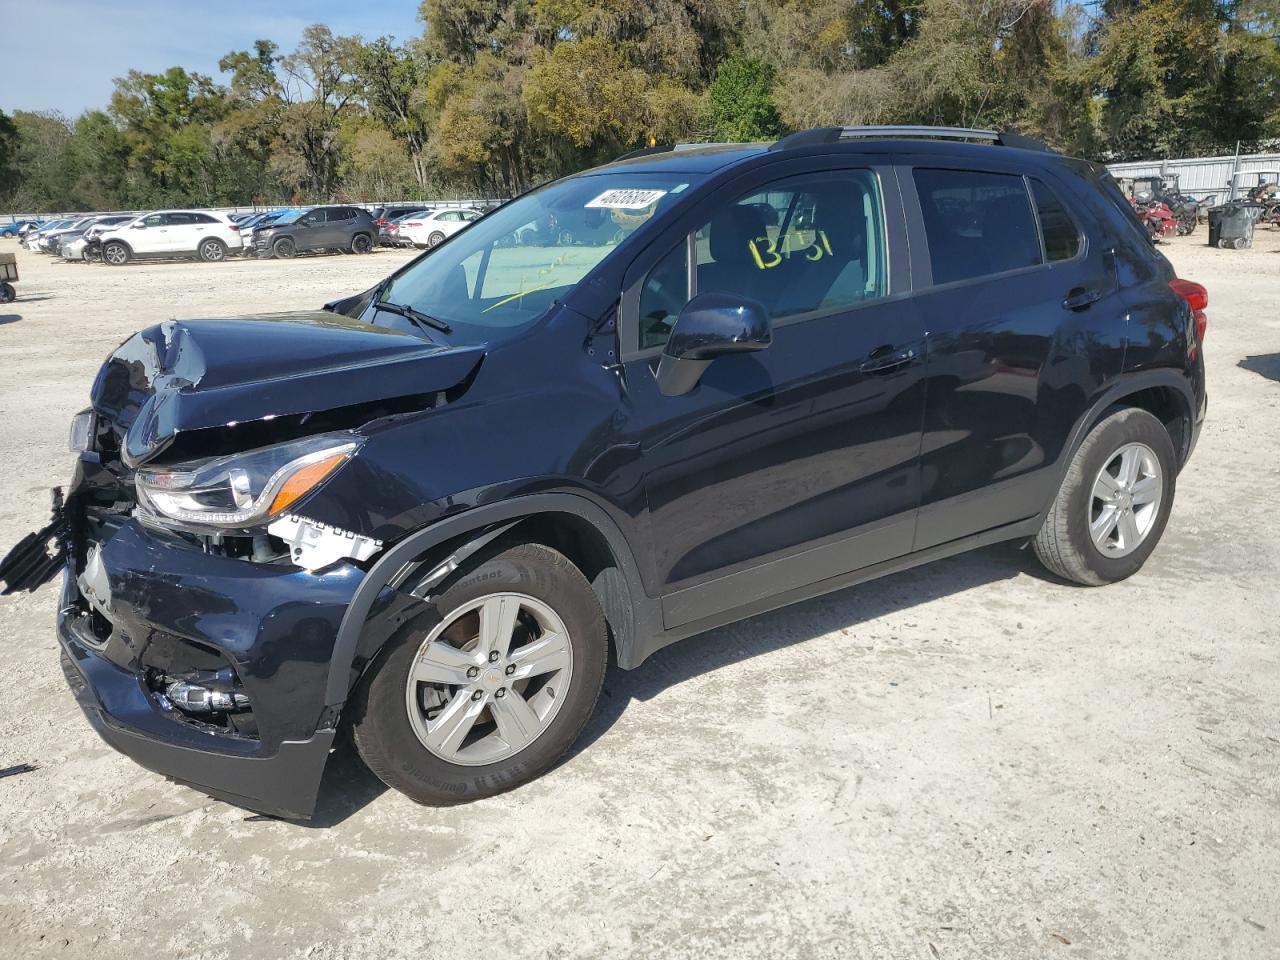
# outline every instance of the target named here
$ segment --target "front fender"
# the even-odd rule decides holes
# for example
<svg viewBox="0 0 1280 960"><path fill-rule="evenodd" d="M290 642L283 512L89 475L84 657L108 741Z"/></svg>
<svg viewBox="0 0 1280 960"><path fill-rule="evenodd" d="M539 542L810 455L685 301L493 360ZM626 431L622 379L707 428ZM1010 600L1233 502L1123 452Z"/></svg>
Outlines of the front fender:
<svg viewBox="0 0 1280 960"><path fill-rule="evenodd" d="M607 611L616 640L618 664L625 668L635 667L648 649L647 639L662 631L659 604L645 595L634 553L622 532L605 511L585 497L569 493L544 493L518 497L478 507L451 516L411 534L381 555L359 585L340 624L327 679L325 701L331 713L341 708L358 679L357 650L370 659L390 635L376 639L374 647L360 650L362 637L379 598L391 600L392 583L403 569L420 561L434 549L461 538L462 542L454 549L465 549L477 539L490 535L494 527L544 514L566 513L586 521L605 538L629 595L629 602Z"/></svg>

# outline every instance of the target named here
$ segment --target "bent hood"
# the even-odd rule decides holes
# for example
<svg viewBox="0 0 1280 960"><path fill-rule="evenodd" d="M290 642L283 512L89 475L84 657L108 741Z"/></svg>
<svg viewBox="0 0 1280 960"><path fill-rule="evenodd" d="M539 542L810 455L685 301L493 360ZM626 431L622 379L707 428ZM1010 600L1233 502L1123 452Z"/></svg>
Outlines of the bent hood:
<svg viewBox="0 0 1280 960"><path fill-rule="evenodd" d="M154 459L181 433L285 416L331 411L354 405L445 392L467 379L483 357L482 346L451 347L328 312L316 311L222 320L169 321L140 331L112 353L100 371L92 389L92 408L122 431L121 458L131 468Z"/></svg>

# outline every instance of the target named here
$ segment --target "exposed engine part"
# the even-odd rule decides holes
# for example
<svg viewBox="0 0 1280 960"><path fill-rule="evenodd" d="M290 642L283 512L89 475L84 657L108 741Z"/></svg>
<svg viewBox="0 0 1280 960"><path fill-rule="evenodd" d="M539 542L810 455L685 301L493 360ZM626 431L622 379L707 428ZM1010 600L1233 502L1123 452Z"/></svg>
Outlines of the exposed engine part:
<svg viewBox="0 0 1280 960"><path fill-rule="evenodd" d="M293 562L309 571L315 571L343 559L361 561L369 559L383 547L383 541L293 515L285 515L268 525L268 532L285 542L289 549Z"/></svg>

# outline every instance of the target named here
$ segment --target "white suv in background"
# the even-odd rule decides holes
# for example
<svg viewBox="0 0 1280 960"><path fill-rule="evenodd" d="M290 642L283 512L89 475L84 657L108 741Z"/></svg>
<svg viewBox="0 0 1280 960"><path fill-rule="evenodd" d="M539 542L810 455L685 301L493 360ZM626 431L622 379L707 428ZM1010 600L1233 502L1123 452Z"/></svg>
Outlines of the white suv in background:
<svg viewBox="0 0 1280 960"><path fill-rule="evenodd" d="M434 247L451 235L463 229L482 216L481 212L471 209L439 209L403 219L399 223L398 237L406 239L418 247Z"/></svg>
<svg viewBox="0 0 1280 960"><path fill-rule="evenodd" d="M103 262L119 267L133 258L172 258L193 256L207 262L217 262L225 259L229 252L241 250L243 243L238 227L226 214L203 211L172 210L154 212L140 216L101 234Z"/></svg>

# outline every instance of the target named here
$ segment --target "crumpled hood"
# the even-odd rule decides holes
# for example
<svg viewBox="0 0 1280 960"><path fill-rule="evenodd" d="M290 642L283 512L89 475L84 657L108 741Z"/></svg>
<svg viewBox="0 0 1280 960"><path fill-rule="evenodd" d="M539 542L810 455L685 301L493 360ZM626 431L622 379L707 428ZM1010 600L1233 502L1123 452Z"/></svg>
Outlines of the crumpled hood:
<svg viewBox="0 0 1280 960"><path fill-rule="evenodd" d="M92 389L93 409L127 431L120 448L123 462L132 468L155 458L182 432L284 416L326 411L362 403L445 391L463 381L479 364L484 348L476 346L451 347L328 312L314 311L223 320L167 321L139 332L114 351L100 371Z"/></svg>

